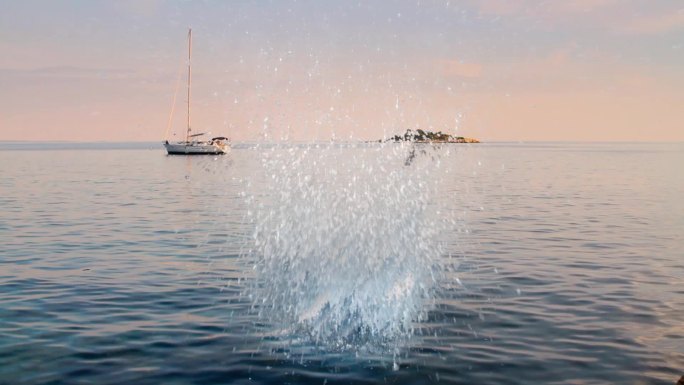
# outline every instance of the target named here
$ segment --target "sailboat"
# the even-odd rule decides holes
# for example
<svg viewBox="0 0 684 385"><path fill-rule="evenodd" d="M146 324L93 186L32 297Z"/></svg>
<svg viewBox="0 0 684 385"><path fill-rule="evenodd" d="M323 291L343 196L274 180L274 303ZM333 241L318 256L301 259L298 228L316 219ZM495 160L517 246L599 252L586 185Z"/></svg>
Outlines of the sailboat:
<svg viewBox="0 0 684 385"><path fill-rule="evenodd" d="M190 100L191 94L191 74L192 32L189 28L188 35L188 65L187 88L187 126L186 137L184 141L174 142L169 142L167 138L163 143L169 155L217 155L227 153L230 149L230 140L222 136L212 138L209 140L204 140L200 139L207 133L200 133L192 134L190 115L190 110L191 104ZM172 120L173 109L169 121L169 125ZM174 105L175 103L175 95L174 97Z"/></svg>

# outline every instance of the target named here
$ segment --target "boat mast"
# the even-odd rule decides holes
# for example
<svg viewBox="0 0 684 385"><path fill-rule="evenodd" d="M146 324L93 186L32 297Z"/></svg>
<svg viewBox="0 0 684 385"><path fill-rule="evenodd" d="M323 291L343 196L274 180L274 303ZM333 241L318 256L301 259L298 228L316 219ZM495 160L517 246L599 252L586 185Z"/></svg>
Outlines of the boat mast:
<svg viewBox="0 0 684 385"><path fill-rule="evenodd" d="M191 28L189 28L188 37L188 73L187 96L187 127L186 142L189 142L191 129L190 124L190 108L191 86L191 59L192 43L192 39Z"/></svg>

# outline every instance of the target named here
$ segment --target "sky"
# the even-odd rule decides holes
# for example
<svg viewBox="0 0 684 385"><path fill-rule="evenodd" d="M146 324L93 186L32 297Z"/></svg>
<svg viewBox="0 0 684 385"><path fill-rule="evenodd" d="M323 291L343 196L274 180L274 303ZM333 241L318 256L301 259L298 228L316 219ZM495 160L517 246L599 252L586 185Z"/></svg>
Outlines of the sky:
<svg viewBox="0 0 684 385"><path fill-rule="evenodd" d="M0 0L0 140L53 141L153 141L184 138L186 107L187 30L193 28L191 122L192 130L230 137L236 141L267 139L281 140L380 139L412 129L432 130L489 141L684 141L684 3L680 0L418 0L372 1L288 0L259 1L87 0Z"/></svg>

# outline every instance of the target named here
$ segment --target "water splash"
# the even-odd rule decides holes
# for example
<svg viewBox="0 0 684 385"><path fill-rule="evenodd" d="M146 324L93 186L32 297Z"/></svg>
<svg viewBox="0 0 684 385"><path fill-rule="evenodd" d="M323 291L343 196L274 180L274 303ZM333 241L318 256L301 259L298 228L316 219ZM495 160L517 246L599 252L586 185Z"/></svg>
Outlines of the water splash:
<svg viewBox="0 0 684 385"><path fill-rule="evenodd" d="M253 236L254 246L249 255L255 278L249 290L254 306L263 320L309 338L318 344L338 347L353 346L370 341L381 343L409 337L413 332L413 323L424 318L438 280L441 248L437 238L440 230L439 208L433 199L436 184L441 178L440 167L445 151L429 145L392 144L361 144L277 145L263 151L262 169L267 180L265 191L255 191L250 196L250 209L255 228Z"/></svg>

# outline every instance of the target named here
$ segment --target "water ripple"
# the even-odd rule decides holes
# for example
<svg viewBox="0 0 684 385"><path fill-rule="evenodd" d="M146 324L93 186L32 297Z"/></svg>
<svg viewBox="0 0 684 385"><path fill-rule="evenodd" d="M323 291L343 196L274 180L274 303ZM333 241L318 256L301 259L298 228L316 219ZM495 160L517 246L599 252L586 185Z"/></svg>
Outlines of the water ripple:
<svg viewBox="0 0 684 385"><path fill-rule="evenodd" d="M440 263L448 267L425 307L425 318L412 322L413 335L393 353L360 348L352 351L329 349L257 316L246 294L252 268L238 258L254 246L244 192L257 190L268 198L266 186L256 175L264 149L246 147L220 158L164 157L160 151L136 150L22 151L0 152L3 167L0 234L0 384L122 384L321 383L592 384L674 384L684 373L684 263L681 255L684 177L676 165L684 164L684 148L660 145L557 145L498 145L457 148L454 168L439 176L442 187L432 198L448 204L444 216L454 220L441 238ZM338 160L358 155L348 146Z"/></svg>

